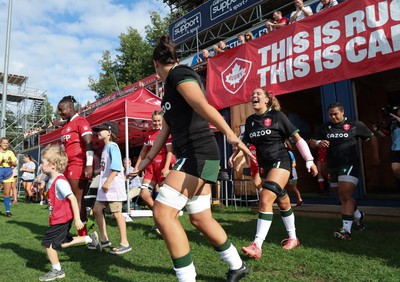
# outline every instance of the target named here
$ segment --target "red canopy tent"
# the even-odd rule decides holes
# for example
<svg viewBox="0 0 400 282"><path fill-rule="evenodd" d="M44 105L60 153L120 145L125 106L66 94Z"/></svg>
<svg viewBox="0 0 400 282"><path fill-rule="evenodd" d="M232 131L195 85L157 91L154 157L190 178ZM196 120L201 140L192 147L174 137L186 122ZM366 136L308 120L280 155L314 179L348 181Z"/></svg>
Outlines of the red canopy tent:
<svg viewBox="0 0 400 282"><path fill-rule="evenodd" d="M106 121L115 121L119 126L119 143L125 143L127 153L130 145L132 146L143 145L144 133L151 128L150 122L153 111L160 110L161 99L145 88L141 88L136 91L126 96L120 97L111 103L97 109L92 113L86 117L92 127ZM61 128L60 128L46 134L41 135L39 139L39 143L41 146L53 143L58 143L60 139ZM94 136L94 142L96 142L96 137Z"/></svg>

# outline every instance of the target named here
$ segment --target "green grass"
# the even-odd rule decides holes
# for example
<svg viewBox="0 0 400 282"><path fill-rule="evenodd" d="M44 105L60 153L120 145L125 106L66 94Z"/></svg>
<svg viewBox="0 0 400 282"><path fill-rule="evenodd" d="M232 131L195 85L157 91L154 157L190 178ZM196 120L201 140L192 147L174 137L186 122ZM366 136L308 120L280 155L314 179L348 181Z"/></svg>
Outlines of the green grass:
<svg viewBox="0 0 400 282"><path fill-rule="evenodd" d="M333 233L340 224L340 218L320 218L296 216L297 233L303 246L287 253L280 248L279 241L287 236L279 215L275 215L271 229L264 245L262 258L257 261L242 256L247 262L252 272L244 281L400 281L400 221L371 220L367 222L367 229L362 232L354 231L352 241L341 241L332 237ZM59 252L61 264L66 274L65 281L176 281L171 261L164 243L162 239L149 231L153 223L152 218L141 218L127 224L128 236L133 251L120 256L114 256L105 251L100 254L95 251L88 250L83 246L71 247ZM45 206L19 203L12 206L13 217L5 218L3 204L0 202L0 281L37 281L39 276L51 268L45 250L41 245L41 241L48 227L47 211ZM180 219L188 235L197 272L197 281L225 281L227 266L212 249L204 238L190 225L186 212ZM214 216L226 230L231 240L238 249L254 239L257 215L246 208L239 208L238 212L230 208L215 207ZM116 222L111 217L107 217L109 236L113 243L117 243L119 237Z"/></svg>

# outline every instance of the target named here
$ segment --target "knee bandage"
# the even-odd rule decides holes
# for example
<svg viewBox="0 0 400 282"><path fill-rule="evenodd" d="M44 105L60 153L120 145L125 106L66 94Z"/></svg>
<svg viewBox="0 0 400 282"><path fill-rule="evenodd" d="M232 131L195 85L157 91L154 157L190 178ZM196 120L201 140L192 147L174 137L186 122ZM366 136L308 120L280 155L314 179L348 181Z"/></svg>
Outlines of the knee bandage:
<svg viewBox="0 0 400 282"><path fill-rule="evenodd" d="M178 210L182 210L186 205L189 199L185 196L176 190L169 186L165 184L164 184L160 187L159 192L156 201L169 206Z"/></svg>
<svg viewBox="0 0 400 282"><path fill-rule="evenodd" d="M186 209L189 214L194 214L199 213L207 209L210 209L211 207L211 195L209 194L207 195L194 196L191 200L190 199L186 205Z"/></svg>
<svg viewBox="0 0 400 282"><path fill-rule="evenodd" d="M271 191L277 195L277 198L281 198L286 196L287 194L286 190L281 188L278 184L272 181L266 181L262 186L263 188Z"/></svg>

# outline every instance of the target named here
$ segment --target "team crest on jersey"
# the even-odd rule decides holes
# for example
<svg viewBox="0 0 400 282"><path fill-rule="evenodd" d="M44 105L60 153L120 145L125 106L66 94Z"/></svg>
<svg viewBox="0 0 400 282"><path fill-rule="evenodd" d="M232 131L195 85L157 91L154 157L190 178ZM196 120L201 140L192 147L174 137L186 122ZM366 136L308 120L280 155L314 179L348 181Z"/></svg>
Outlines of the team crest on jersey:
<svg viewBox="0 0 400 282"><path fill-rule="evenodd" d="M66 132L70 132L71 131L71 127L68 126L66 129Z"/></svg>
<svg viewBox="0 0 400 282"><path fill-rule="evenodd" d="M266 118L264 121L264 125L267 127L271 126L272 122L272 119L270 118Z"/></svg>
<svg viewBox="0 0 400 282"><path fill-rule="evenodd" d="M347 131L348 130L350 129L350 125L348 124L344 124L343 127L343 129Z"/></svg>
<svg viewBox="0 0 400 282"><path fill-rule="evenodd" d="M84 126L83 128L85 131L89 130L89 127L88 126Z"/></svg>

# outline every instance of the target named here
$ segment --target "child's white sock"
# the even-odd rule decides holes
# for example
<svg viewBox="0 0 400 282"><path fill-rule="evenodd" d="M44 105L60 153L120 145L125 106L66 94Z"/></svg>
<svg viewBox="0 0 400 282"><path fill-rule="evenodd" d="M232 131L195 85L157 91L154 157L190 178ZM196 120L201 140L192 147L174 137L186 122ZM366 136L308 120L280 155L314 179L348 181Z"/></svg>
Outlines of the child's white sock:
<svg viewBox="0 0 400 282"><path fill-rule="evenodd" d="M61 270L61 266L60 263L59 263L52 265L52 268L55 270L60 271Z"/></svg>

